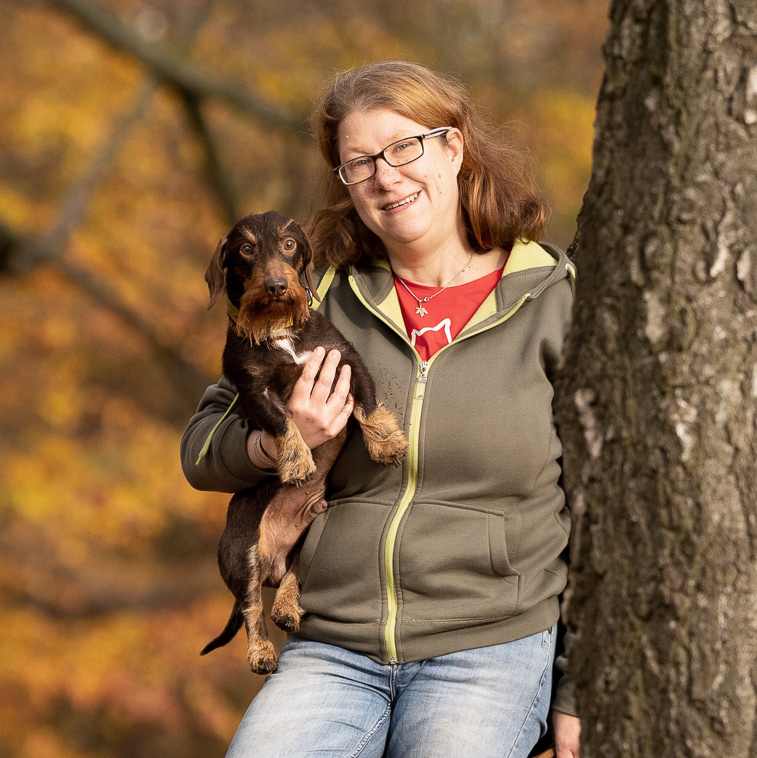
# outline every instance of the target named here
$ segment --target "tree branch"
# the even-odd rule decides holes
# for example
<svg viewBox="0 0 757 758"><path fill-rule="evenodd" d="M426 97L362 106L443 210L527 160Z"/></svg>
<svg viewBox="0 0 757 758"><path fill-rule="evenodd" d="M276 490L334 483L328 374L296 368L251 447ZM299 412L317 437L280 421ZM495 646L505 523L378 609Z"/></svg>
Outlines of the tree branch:
<svg viewBox="0 0 757 758"><path fill-rule="evenodd" d="M199 66L163 45L146 41L136 33L120 22L116 15L100 4L89 0L47 0L48 4L71 15L87 30L139 61L157 78L173 86L182 92L188 92L198 99L217 99L269 126L303 134L306 125L303 117L274 107L266 101L248 93L246 85L240 81L226 80L207 75Z"/></svg>
<svg viewBox="0 0 757 758"><path fill-rule="evenodd" d="M126 304L114 289L80 265L67 259L65 255L72 233L83 222L94 194L120 152L133 127L142 120L158 87L154 81L146 81L131 106L118 120L86 168L71 187L63 203L57 220L50 229L38 235L22 235L0 219L0 273L27 274L39 265L48 265L56 269L72 283L102 307L113 313L126 325L144 338L150 349L168 373L173 384L187 403L192 404L211 380L184 358L172 344L159 335L154 326L135 309ZM226 212L235 207L234 198L218 180L213 185ZM211 136L208 132L203 141L210 165L220 172L218 159ZM186 26L183 36L187 40L193 38L204 12ZM198 113L199 129L204 127L204 122Z"/></svg>
<svg viewBox="0 0 757 758"><path fill-rule="evenodd" d="M57 222L47 234L50 240L50 248L61 255L72 233L84 220L93 196L122 149L133 127L142 121L157 90L157 84L148 80L143 85L129 110L118 119L113 130L101 146L94 157L70 189L62 205Z"/></svg>
<svg viewBox="0 0 757 758"><path fill-rule="evenodd" d="M172 563L161 559L153 554L133 558L111 554L95 572L90 567L73 565L61 558L49 535L42 531L32 535L10 525L11 534L0 537L0 548L5 561L2 586L6 607L33 607L50 619L93 619L124 611L137 610L141 612L184 608L199 597L212 593L218 586L217 573L214 569L213 540L205 539L181 562Z"/></svg>
<svg viewBox="0 0 757 758"><path fill-rule="evenodd" d="M114 290L81 266L64 259L56 259L50 262L72 283L103 307L120 318L123 323L142 337L159 362L166 370L173 384L181 393L185 401L190 405L194 403L213 379L204 374L182 356L174 344L161 336L150 321L146 319L135 309L127 305Z"/></svg>
<svg viewBox="0 0 757 758"><path fill-rule="evenodd" d="M189 121L197 136L203 148L205 155L205 173L208 183L215 193L224 212L228 224L233 225L238 219L240 215L237 202L230 184L222 166L217 143L202 112L201 105L194 93L187 90L180 90Z"/></svg>

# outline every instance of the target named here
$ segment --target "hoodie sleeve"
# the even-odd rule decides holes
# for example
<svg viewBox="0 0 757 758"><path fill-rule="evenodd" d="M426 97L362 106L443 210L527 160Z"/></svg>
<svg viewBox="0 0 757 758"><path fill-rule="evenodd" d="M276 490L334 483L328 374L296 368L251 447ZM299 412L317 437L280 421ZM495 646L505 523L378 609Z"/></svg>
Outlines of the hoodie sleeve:
<svg viewBox="0 0 757 758"><path fill-rule="evenodd" d="M570 633L566 632L558 639L558 648L555 663L555 669L556 684L551 704L551 709L577 717L574 684L568 674L568 663L567 650L570 643Z"/></svg>
<svg viewBox="0 0 757 758"><path fill-rule="evenodd" d="M199 490L234 492L253 486L270 473L260 469L253 464L247 453L247 438L253 427L248 419L242 419L232 405L236 397L236 388L223 376L217 384L209 386L203 396L196 412L189 422L182 437L180 448L182 469L189 484Z"/></svg>

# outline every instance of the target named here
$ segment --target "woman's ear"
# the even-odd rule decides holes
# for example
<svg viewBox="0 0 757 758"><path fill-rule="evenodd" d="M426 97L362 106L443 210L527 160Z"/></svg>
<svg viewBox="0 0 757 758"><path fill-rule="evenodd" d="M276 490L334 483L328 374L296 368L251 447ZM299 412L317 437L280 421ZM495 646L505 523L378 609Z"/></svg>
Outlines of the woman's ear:
<svg viewBox="0 0 757 758"><path fill-rule="evenodd" d="M457 173L459 172L462 165L464 153L464 138L462 133L459 129L453 128L445 134L446 138L448 153Z"/></svg>

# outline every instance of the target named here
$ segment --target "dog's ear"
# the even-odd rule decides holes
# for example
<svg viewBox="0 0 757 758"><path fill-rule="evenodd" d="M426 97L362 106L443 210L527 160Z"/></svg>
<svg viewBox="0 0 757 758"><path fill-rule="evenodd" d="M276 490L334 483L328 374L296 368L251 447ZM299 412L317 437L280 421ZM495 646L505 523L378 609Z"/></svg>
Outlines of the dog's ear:
<svg viewBox="0 0 757 758"><path fill-rule="evenodd" d="M302 245L300 253L303 266L303 273L307 288L313 297L320 302L320 297L319 297L312 280L312 273L314 268L312 247L307 236L303 231L301 236L302 240Z"/></svg>
<svg viewBox="0 0 757 758"><path fill-rule="evenodd" d="M228 235L224 235L219 241L205 273L205 280L208 285L210 298L207 310L210 310L217 301L221 294L225 291L226 279L226 273L225 269L227 248Z"/></svg>

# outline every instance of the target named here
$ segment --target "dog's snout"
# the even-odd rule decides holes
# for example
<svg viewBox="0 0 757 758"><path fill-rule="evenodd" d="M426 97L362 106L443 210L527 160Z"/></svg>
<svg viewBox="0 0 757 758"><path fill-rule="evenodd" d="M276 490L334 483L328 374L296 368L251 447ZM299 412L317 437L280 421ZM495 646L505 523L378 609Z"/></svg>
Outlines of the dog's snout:
<svg viewBox="0 0 757 758"><path fill-rule="evenodd" d="M264 285L268 293L272 296L278 297L282 295L287 291L288 285L286 278L280 277L269 277L264 280Z"/></svg>

